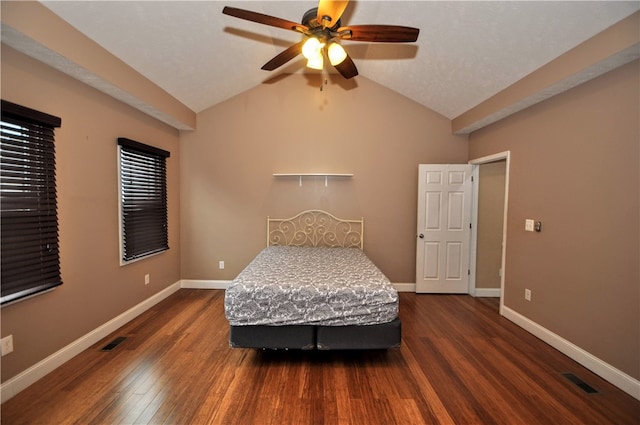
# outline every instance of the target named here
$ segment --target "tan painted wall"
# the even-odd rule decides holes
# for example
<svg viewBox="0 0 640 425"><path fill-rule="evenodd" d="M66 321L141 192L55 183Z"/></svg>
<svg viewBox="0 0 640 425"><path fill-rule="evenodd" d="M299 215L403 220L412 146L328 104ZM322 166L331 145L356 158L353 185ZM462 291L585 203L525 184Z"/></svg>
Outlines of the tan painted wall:
<svg viewBox="0 0 640 425"><path fill-rule="evenodd" d="M56 132L57 183L62 286L51 292L4 307L1 311L2 336L12 334L14 338L14 352L2 358L2 382L7 380L180 279L179 212L179 156L177 131L121 103L3 45L1 67L2 98L62 118L62 126ZM167 161L168 175L169 242L170 248L168 252L123 267L119 266L117 159L116 138L121 136L157 146L172 152ZM144 286L145 273L150 273L151 285Z"/></svg>
<svg viewBox="0 0 640 425"><path fill-rule="evenodd" d="M635 61L491 126L470 135L469 152L472 159L507 150L511 152L505 286L505 305L635 378L640 379L640 206L640 133L639 62ZM544 226L541 233L524 232L525 218L541 220ZM532 289L532 302L524 301L524 288Z"/></svg>
<svg viewBox="0 0 640 425"><path fill-rule="evenodd" d="M452 136L449 120L361 76L341 87L330 81L323 91L319 90L320 80L307 76L291 75L272 84L264 84L198 114L196 131L182 133L181 138L182 278L187 279L233 279L265 245L265 217L289 217L304 209L322 208L342 218L365 218L365 251L379 268L394 282L415 282L415 246L418 163L465 163L467 158L467 136ZM325 188L323 179L306 179L300 188L296 179L275 179L272 173L317 172L354 173L353 179L332 179ZM218 260L226 261L226 270L218 270Z"/></svg>
<svg viewBox="0 0 640 425"><path fill-rule="evenodd" d="M492 162L479 165L478 210L477 246L476 265L476 288L500 288L500 277L499 273L502 259L502 248L504 205L506 166L506 160Z"/></svg>

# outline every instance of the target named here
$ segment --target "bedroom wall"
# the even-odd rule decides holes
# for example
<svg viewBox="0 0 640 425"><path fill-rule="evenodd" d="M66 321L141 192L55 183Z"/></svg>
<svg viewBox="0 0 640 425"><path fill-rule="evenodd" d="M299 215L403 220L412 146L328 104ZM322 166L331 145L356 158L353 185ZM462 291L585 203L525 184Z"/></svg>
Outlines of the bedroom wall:
<svg viewBox="0 0 640 425"><path fill-rule="evenodd" d="M511 152L504 304L508 307L636 379L640 379L640 200L640 105L639 62L635 61L474 133L469 137L469 158L473 159L507 150ZM524 232L525 218L543 221L542 233ZM531 302L524 299L524 288L532 289Z"/></svg>
<svg viewBox="0 0 640 425"><path fill-rule="evenodd" d="M0 311L2 337L11 334L14 339L14 352L2 357L2 382L6 381L139 303L180 280L179 212L179 168L178 131L2 44L1 83L3 99L61 117L62 125L56 132L57 183L62 285L51 292L4 307ZM119 250L117 160L116 137L126 137L171 151L167 163L168 175L169 251L123 267L119 266ZM145 287L143 276L150 273L151 283Z"/></svg>
<svg viewBox="0 0 640 425"><path fill-rule="evenodd" d="M302 210L314 208L324 209L341 218L365 218L365 252L393 283L415 283L415 247L418 163L464 163L467 159L467 137L451 135L450 120L361 76L353 80L331 79L321 92L319 76L294 74L267 82L198 114L196 131L181 133L181 215L182 279L232 280L266 244L266 217L289 217ZM297 179L276 179L271 174L297 172L354 173L351 179L330 179L326 188L322 178L306 178L300 188ZM219 270L217 263L225 260L225 270Z"/></svg>

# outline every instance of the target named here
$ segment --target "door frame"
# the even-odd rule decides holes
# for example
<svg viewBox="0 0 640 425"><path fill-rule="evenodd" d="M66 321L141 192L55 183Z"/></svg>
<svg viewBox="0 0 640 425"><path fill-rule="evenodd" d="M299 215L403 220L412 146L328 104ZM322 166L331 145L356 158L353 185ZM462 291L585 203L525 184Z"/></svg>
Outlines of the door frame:
<svg viewBox="0 0 640 425"><path fill-rule="evenodd" d="M472 200L472 227L470 248L470 265L469 294L476 297L476 266L477 244L478 212L478 191L480 182L479 179L479 166L483 164L505 160L505 178L503 218L502 241L501 266L500 287L500 314L503 315L504 303L506 254L507 230L508 197L509 191L510 157L510 151L505 151L478 158L468 161L473 167L472 175L474 180Z"/></svg>

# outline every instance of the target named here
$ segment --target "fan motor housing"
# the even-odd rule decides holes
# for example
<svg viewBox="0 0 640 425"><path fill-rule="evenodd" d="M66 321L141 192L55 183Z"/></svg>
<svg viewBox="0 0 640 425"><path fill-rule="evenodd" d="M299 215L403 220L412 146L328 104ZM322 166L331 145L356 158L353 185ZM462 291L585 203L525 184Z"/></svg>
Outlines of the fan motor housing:
<svg viewBox="0 0 640 425"><path fill-rule="evenodd" d="M313 30L319 27L321 28L321 24L317 20L318 8L312 8L305 13L302 18L301 23L306 26L311 30ZM341 26L341 20L340 19L331 27L327 29L331 30L335 30Z"/></svg>

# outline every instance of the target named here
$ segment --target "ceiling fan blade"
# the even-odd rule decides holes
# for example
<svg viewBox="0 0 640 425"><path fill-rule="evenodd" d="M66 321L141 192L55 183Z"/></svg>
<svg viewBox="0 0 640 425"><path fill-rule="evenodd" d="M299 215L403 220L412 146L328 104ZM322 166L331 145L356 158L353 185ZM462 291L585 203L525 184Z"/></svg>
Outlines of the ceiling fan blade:
<svg viewBox="0 0 640 425"><path fill-rule="evenodd" d="M419 29L410 27L390 25L353 25L338 28L336 32L339 32L341 38L354 41L381 42L415 42L419 34Z"/></svg>
<svg viewBox="0 0 640 425"><path fill-rule="evenodd" d="M255 12L237 8L225 6L223 9L222 13L227 15L246 20L279 28L296 31L304 33L309 30L306 26L298 23L267 15Z"/></svg>
<svg viewBox="0 0 640 425"><path fill-rule="evenodd" d="M344 12L349 2L348 0L319 0L317 16L317 22L325 27L331 28L336 25Z"/></svg>
<svg viewBox="0 0 640 425"><path fill-rule="evenodd" d="M352 78L358 75L358 71L354 63L347 53L345 60L339 64L334 66L339 73L346 79Z"/></svg>
<svg viewBox="0 0 640 425"><path fill-rule="evenodd" d="M297 56L302 53L302 47L305 41L302 41L291 46L277 55L264 65L260 68L264 70L272 71L283 65Z"/></svg>

